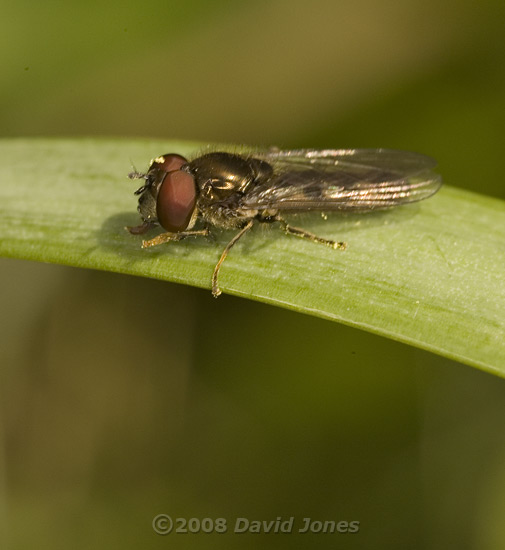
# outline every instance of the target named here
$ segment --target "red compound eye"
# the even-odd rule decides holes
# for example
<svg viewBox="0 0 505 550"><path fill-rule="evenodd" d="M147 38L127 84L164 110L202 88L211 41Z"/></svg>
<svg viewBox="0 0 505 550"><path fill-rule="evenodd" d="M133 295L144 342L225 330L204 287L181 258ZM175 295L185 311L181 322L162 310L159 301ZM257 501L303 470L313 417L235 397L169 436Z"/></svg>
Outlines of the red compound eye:
<svg viewBox="0 0 505 550"><path fill-rule="evenodd" d="M159 222L163 228L170 232L180 232L185 230L188 226L194 210L196 199L196 191L195 182L193 176L183 171L177 170L167 173L160 188L158 193L156 207L157 217Z"/></svg>
<svg viewBox="0 0 505 550"><path fill-rule="evenodd" d="M170 172L172 171L179 170L182 166L188 162L183 156L176 154L165 154L153 160L151 164L150 168L154 167L166 172Z"/></svg>

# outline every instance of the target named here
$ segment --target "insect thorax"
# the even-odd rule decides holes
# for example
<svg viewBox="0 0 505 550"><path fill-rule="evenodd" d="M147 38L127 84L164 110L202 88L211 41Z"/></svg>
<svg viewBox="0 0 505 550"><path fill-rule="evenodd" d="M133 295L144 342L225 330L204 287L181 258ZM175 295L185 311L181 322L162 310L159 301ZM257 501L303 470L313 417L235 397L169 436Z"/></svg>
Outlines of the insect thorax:
<svg viewBox="0 0 505 550"><path fill-rule="evenodd" d="M238 207L234 204L218 203L206 204L203 208L199 208L200 215L203 220L212 225L225 229L237 228L243 226L245 222L256 217L258 214L258 210L244 209Z"/></svg>

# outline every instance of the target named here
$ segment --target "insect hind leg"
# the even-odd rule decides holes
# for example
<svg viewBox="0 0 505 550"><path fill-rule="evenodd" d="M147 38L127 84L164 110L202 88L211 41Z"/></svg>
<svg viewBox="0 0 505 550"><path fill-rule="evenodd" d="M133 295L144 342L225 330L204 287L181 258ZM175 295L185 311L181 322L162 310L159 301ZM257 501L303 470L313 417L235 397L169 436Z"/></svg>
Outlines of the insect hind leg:
<svg viewBox="0 0 505 550"><path fill-rule="evenodd" d="M330 247L334 249L338 249L345 250L348 245L344 242L339 242L323 238L316 235L305 230L291 225L287 223L288 222L278 215L273 218L273 219L281 224L281 228L288 234L292 235L309 240L313 242L325 245Z"/></svg>

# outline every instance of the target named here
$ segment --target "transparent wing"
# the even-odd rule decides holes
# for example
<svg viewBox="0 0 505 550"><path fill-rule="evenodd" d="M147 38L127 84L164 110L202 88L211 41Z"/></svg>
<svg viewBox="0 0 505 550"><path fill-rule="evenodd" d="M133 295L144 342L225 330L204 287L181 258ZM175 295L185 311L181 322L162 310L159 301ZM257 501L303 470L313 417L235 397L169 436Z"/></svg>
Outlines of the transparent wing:
<svg viewBox="0 0 505 550"><path fill-rule="evenodd" d="M390 207L424 199L435 193L441 185L441 177L432 170L437 164L432 158L412 152L383 149L348 149L346 150L310 150L272 151L255 155L274 165L274 175L269 181L254 188L243 198L243 205L247 208L269 208L283 210L359 210L363 211Z"/></svg>

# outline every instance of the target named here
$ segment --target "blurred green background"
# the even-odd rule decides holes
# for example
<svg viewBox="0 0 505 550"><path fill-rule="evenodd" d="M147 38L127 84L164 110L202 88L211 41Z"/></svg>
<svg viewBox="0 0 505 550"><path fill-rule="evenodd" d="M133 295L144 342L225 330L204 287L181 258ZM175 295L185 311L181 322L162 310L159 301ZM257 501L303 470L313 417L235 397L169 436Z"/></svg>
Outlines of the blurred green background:
<svg viewBox="0 0 505 550"><path fill-rule="evenodd" d="M210 292L143 279L2 259L0 468L0 548L220 548L316 546L323 548L505 548L505 388L502 380L422 351L340 325L227 296L213 301ZM503 198L502 166L505 120L505 6L503 2L439 1L275 1L61 2L50 0L42 3L2 1L0 136L138 136L287 147L391 147L424 152L437 158L446 183ZM302 519L360 521L358 534L233 535L235 517L269 521L278 517ZM150 522L158 513L187 518L227 518L228 534L155 535ZM149 159L125 157L125 175L132 160L140 169ZM125 178L125 194L133 191Z"/></svg>

